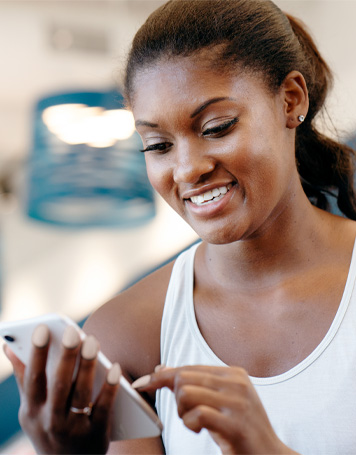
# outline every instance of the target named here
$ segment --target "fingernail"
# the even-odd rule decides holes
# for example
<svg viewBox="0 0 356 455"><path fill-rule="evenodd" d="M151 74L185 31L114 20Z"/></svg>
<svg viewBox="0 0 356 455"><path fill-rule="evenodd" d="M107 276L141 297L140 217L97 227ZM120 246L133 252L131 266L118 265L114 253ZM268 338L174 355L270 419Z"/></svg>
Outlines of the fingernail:
<svg viewBox="0 0 356 455"><path fill-rule="evenodd" d="M119 383L121 374L121 369L118 363L114 363L111 367L107 375L107 382L111 385L115 385Z"/></svg>
<svg viewBox="0 0 356 455"><path fill-rule="evenodd" d="M156 373L166 368L166 365L162 364L158 365L157 365L154 370L155 374Z"/></svg>
<svg viewBox="0 0 356 455"><path fill-rule="evenodd" d="M45 347L48 344L49 340L49 330L47 326L43 324L40 324L40 325L36 327L33 333L32 338L32 342L36 347L41 348Z"/></svg>
<svg viewBox="0 0 356 455"><path fill-rule="evenodd" d="M89 360L93 360L96 356L99 350L99 344L95 337L91 335L90 335L85 338L85 339L83 343L81 351L81 355L84 359Z"/></svg>
<svg viewBox="0 0 356 455"><path fill-rule="evenodd" d="M63 346L68 349L73 349L77 347L79 345L80 341L80 336L78 332L74 327L69 325L70 326L67 326L63 334L62 341Z"/></svg>
<svg viewBox="0 0 356 455"><path fill-rule="evenodd" d="M139 378L132 383L132 387L136 389L139 388L145 387L146 386L150 383L151 377L151 375L146 375Z"/></svg>

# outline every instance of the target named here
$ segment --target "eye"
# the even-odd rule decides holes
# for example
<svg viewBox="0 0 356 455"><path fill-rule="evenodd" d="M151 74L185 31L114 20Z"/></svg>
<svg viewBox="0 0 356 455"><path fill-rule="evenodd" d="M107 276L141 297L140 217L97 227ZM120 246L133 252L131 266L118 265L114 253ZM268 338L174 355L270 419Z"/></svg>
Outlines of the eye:
<svg viewBox="0 0 356 455"><path fill-rule="evenodd" d="M211 136L220 137L222 136L230 130L230 128L238 122L238 118L236 116L236 118L226 121L221 124L214 127L209 128L205 129L202 133L203 136Z"/></svg>
<svg viewBox="0 0 356 455"><path fill-rule="evenodd" d="M161 143L160 143L149 145L144 149L139 151L144 153L150 151L155 151L164 152L168 150L172 145L171 143L167 142L163 142Z"/></svg>

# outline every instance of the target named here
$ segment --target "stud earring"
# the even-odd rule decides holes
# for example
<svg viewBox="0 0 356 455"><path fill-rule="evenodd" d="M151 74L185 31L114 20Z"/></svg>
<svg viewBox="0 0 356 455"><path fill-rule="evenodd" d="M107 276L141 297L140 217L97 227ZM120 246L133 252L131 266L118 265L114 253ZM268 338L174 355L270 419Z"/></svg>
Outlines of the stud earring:
<svg viewBox="0 0 356 455"><path fill-rule="evenodd" d="M299 115L298 118L299 122L301 122L301 123L305 120L305 116L303 115Z"/></svg>

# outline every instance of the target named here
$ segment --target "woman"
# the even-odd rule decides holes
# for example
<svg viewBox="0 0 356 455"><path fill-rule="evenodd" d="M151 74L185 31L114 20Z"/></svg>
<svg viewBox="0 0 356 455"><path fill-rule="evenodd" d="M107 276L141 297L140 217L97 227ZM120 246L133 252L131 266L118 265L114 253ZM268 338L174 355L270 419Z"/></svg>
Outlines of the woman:
<svg viewBox="0 0 356 455"><path fill-rule="evenodd" d="M57 387L38 400L44 381L44 368L49 335L43 326L35 333L33 362L26 372L10 353L22 393L21 422L40 453L104 453L108 446L107 416L117 387L118 369L112 373L96 406L96 419L66 413L53 403L66 403L83 409L89 401L90 385L98 344L108 357L120 363L123 372L156 408L164 426L163 438L111 443L109 453L230 454L347 454L355 451L356 352L354 338L356 297L353 293L356 263L352 256L356 234L352 150L322 135L315 127L315 117L321 110L331 82L331 73L310 37L298 21L283 14L272 2L263 0L174 0L154 12L135 36L126 71L126 95L143 142L148 174L153 187L196 230L202 242L96 311L86 323L85 330L92 335L82 349L82 363L73 400L68 382L80 345L72 334L67 335L59 365ZM334 193L344 218L328 213L327 193ZM38 386L29 380L34 377L40 378Z"/></svg>

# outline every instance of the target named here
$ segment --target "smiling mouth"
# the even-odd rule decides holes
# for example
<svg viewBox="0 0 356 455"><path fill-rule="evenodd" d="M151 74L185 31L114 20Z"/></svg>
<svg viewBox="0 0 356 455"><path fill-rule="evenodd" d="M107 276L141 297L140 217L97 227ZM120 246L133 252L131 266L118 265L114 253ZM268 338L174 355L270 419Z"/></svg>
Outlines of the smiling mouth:
<svg viewBox="0 0 356 455"><path fill-rule="evenodd" d="M192 196L189 200L194 204L200 206L215 202L224 197L227 192L233 187L232 183L229 183L228 185L217 188L212 189L214 190L208 191L206 192L196 196Z"/></svg>

